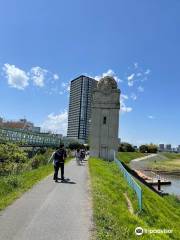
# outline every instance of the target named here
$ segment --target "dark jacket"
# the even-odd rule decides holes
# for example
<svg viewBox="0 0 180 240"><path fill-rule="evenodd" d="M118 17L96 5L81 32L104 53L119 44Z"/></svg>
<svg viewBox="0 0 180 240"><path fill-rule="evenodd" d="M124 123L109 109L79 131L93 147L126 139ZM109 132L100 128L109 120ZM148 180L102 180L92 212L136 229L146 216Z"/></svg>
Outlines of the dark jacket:
<svg viewBox="0 0 180 240"><path fill-rule="evenodd" d="M67 158L66 150L62 149L58 149L55 153L54 156L54 160L55 162L64 163L66 156Z"/></svg>

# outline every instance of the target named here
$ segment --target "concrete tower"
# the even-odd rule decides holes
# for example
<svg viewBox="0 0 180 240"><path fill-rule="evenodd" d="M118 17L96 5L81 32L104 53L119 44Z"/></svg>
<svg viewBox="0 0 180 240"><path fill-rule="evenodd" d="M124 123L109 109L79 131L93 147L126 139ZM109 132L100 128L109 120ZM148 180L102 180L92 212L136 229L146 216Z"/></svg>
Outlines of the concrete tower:
<svg viewBox="0 0 180 240"><path fill-rule="evenodd" d="M120 96L120 89L117 88L117 84L113 77L107 76L100 79L96 88L93 93L92 104L91 131L90 140L90 155L93 156L102 158L111 161L113 160L114 150L117 151L119 142L118 138L119 118L120 100L119 102Z"/></svg>

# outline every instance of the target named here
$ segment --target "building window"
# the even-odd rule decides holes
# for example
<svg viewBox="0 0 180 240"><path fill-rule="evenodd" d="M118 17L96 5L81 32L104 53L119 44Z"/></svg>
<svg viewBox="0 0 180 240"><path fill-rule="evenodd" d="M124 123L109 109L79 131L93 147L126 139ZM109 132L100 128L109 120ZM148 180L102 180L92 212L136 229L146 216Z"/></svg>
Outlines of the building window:
<svg viewBox="0 0 180 240"><path fill-rule="evenodd" d="M107 120L105 115L103 118L103 124L106 124L106 120Z"/></svg>

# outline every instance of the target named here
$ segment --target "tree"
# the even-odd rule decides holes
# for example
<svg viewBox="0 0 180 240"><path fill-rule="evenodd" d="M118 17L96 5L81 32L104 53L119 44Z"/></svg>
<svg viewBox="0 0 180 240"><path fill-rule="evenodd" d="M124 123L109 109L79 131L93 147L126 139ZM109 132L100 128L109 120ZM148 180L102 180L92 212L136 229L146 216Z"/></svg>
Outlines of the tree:
<svg viewBox="0 0 180 240"><path fill-rule="evenodd" d="M146 145L142 145L139 147L139 151L143 153L149 152L148 151L148 146Z"/></svg>
<svg viewBox="0 0 180 240"><path fill-rule="evenodd" d="M148 145L148 152L151 153L157 153L158 148L157 147L156 145L151 143L151 144Z"/></svg>
<svg viewBox="0 0 180 240"><path fill-rule="evenodd" d="M142 145L139 147L139 151L143 153L156 153L158 149L156 145L151 143L151 144Z"/></svg>
<svg viewBox="0 0 180 240"><path fill-rule="evenodd" d="M131 144L125 142L120 144L119 145L118 151L121 152L134 152L135 150Z"/></svg>
<svg viewBox="0 0 180 240"><path fill-rule="evenodd" d="M81 144L77 142L73 142L75 143L70 143L69 145L69 149L74 150L78 149L79 148L84 148L84 145Z"/></svg>

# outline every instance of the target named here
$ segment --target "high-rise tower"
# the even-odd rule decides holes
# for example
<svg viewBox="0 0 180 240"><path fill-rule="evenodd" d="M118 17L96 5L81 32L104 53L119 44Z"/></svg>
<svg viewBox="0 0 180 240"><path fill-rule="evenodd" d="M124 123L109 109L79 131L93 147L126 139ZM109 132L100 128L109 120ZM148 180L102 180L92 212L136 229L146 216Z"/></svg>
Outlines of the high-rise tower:
<svg viewBox="0 0 180 240"><path fill-rule="evenodd" d="M82 75L71 81L70 92L69 106L68 121L68 126L67 137L71 138L75 138L80 140L85 143L88 142L89 138L91 111L92 93L97 84L97 81L89 77Z"/></svg>

